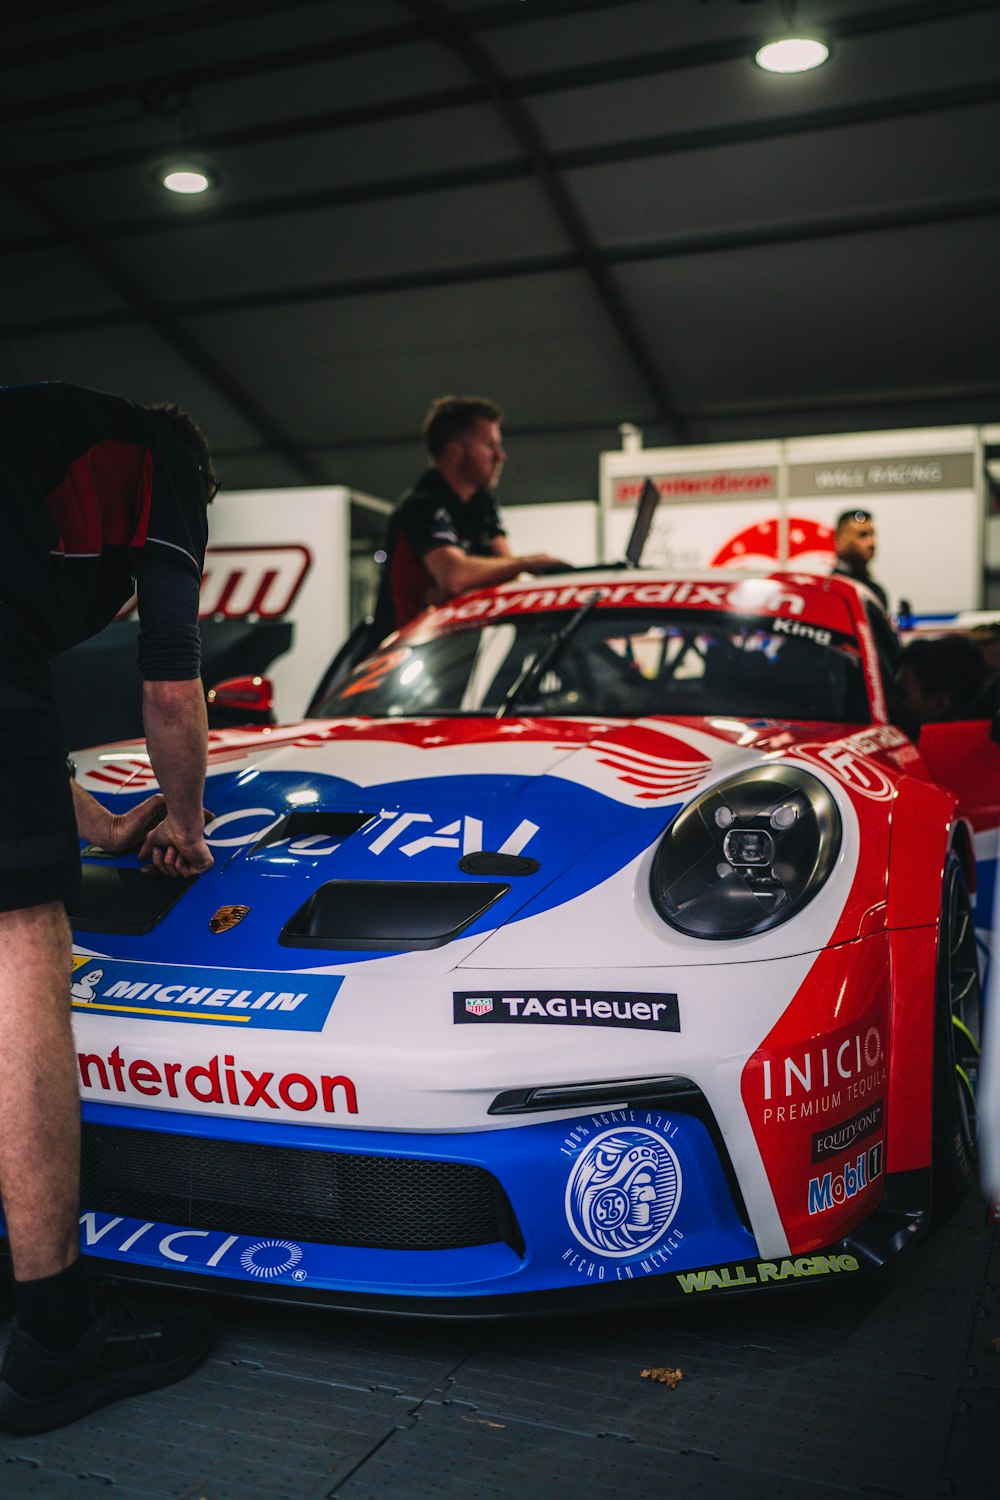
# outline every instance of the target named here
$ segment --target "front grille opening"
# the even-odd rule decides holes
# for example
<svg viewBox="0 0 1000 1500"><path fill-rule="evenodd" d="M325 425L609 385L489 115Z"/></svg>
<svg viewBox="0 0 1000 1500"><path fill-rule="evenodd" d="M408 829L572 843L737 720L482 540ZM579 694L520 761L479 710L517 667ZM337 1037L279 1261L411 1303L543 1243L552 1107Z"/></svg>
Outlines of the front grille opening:
<svg viewBox="0 0 1000 1500"><path fill-rule="evenodd" d="M400 1250L457 1249L504 1242L520 1256L524 1254L524 1240L505 1191L491 1173L475 1165L272 1146L87 1124L83 1125L81 1201L85 1209L244 1236L290 1238L337 1245Z"/></svg>

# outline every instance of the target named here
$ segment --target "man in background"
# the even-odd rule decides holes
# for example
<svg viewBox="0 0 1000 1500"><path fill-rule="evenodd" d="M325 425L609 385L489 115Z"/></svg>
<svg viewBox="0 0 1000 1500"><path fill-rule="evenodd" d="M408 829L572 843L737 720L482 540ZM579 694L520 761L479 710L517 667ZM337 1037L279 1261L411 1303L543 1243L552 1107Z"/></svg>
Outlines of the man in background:
<svg viewBox="0 0 1000 1500"><path fill-rule="evenodd" d="M208 1351L212 1326L200 1309L147 1309L91 1292L79 1249L79 1086L70 1004L71 939L67 913L80 889L79 835L116 853L141 845L139 857L169 876L195 876L214 862L204 837L203 795L207 745L206 711L200 678L199 589L208 531L206 505L218 488L204 436L177 407L144 408L117 397L59 383L0 388L0 523L4 543L0 611L0 1193L13 1266L15 1323L0 1372L0 1426L23 1434L65 1425L101 1404L169 1383L188 1373ZM117 818L72 782L46 657L100 631L132 595L137 592L145 735L161 794Z"/></svg>
<svg viewBox="0 0 1000 1500"><path fill-rule="evenodd" d="M989 717L985 705L980 713L977 707L987 681L988 671L984 654L976 643L964 635L948 634L930 638L912 640L902 649L897 667L891 709L893 722L898 724L915 740L923 723L961 720L967 717Z"/></svg>
<svg viewBox="0 0 1000 1500"><path fill-rule="evenodd" d="M888 597L884 588L870 575L869 567L876 552L876 537L873 517L869 511L860 508L843 512L837 519L834 539L836 559L832 574L846 577L865 585L878 597L884 609L888 610Z"/></svg>
<svg viewBox="0 0 1000 1500"><path fill-rule="evenodd" d="M467 590L507 582L524 573L541 574L562 570L567 564L546 554L512 555L493 491L499 480L505 460L500 428L503 412L487 398L447 396L434 400L422 426L431 466L397 505L388 525L385 547L386 555L371 637L376 643L427 607Z"/></svg>

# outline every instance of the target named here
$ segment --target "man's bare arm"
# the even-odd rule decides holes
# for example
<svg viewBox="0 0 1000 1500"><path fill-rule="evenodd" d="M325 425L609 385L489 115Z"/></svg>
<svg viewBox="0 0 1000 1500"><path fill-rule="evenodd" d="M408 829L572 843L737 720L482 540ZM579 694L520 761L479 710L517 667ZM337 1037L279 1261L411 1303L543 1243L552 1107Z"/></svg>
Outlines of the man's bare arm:
<svg viewBox="0 0 1000 1500"><path fill-rule="evenodd" d="M449 597L472 588L485 587L510 581L523 573L540 574L563 571L568 565L563 561L543 553L516 556L494 555L486 558L466 555L458 546L440 546L423 555L422 561L443 596Z"/></svg>
<svg viewBox="0 0 1000 1500"><path fill-rule="evenodd" d="M203 794L207 759L207 717L201 681L197 678L187 681L145 681L143 691L143 717L146 740L152 766L167 806L167 816L147 834L139 858L148 858L156 869L171 875L186 876L199 873L213 865L213 857L204 838Z"/></svg>

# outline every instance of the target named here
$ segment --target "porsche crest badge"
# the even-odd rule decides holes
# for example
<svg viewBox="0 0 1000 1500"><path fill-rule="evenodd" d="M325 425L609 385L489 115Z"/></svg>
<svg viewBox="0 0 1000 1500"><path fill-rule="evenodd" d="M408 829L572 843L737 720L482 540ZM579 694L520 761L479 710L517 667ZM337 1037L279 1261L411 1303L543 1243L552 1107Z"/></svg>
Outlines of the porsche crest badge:
<svg viewBox="0 0 1000 1500"><path fill-rule="evenodd" d="M250 910L249 906L240 904L221 906L210 919L209 924L210 931L217 934L230 930L243 920Z"/></svg>

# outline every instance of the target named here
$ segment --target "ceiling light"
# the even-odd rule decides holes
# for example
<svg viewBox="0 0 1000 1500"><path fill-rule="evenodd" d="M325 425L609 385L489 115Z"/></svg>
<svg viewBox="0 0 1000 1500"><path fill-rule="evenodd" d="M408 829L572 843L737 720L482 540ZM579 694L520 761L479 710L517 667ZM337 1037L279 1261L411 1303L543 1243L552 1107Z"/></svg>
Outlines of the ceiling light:
<svg viewBox="0 0 1000 1500"><path fill-rule="evenodd" d="M204 168L190 163L173 163L164 169L160 176L163 187L172 192L187 195L203 193L213 185L212 179Z"/></svg>
<svg viewBox="0 0 1000 1500"><path fill-rule="evenodd" d="M788 36L761 46L755 54L755 61L763 70L783 74L803 72L819 66L826 61L829 55L829 47L816 37L798 36Z"/></svg>

